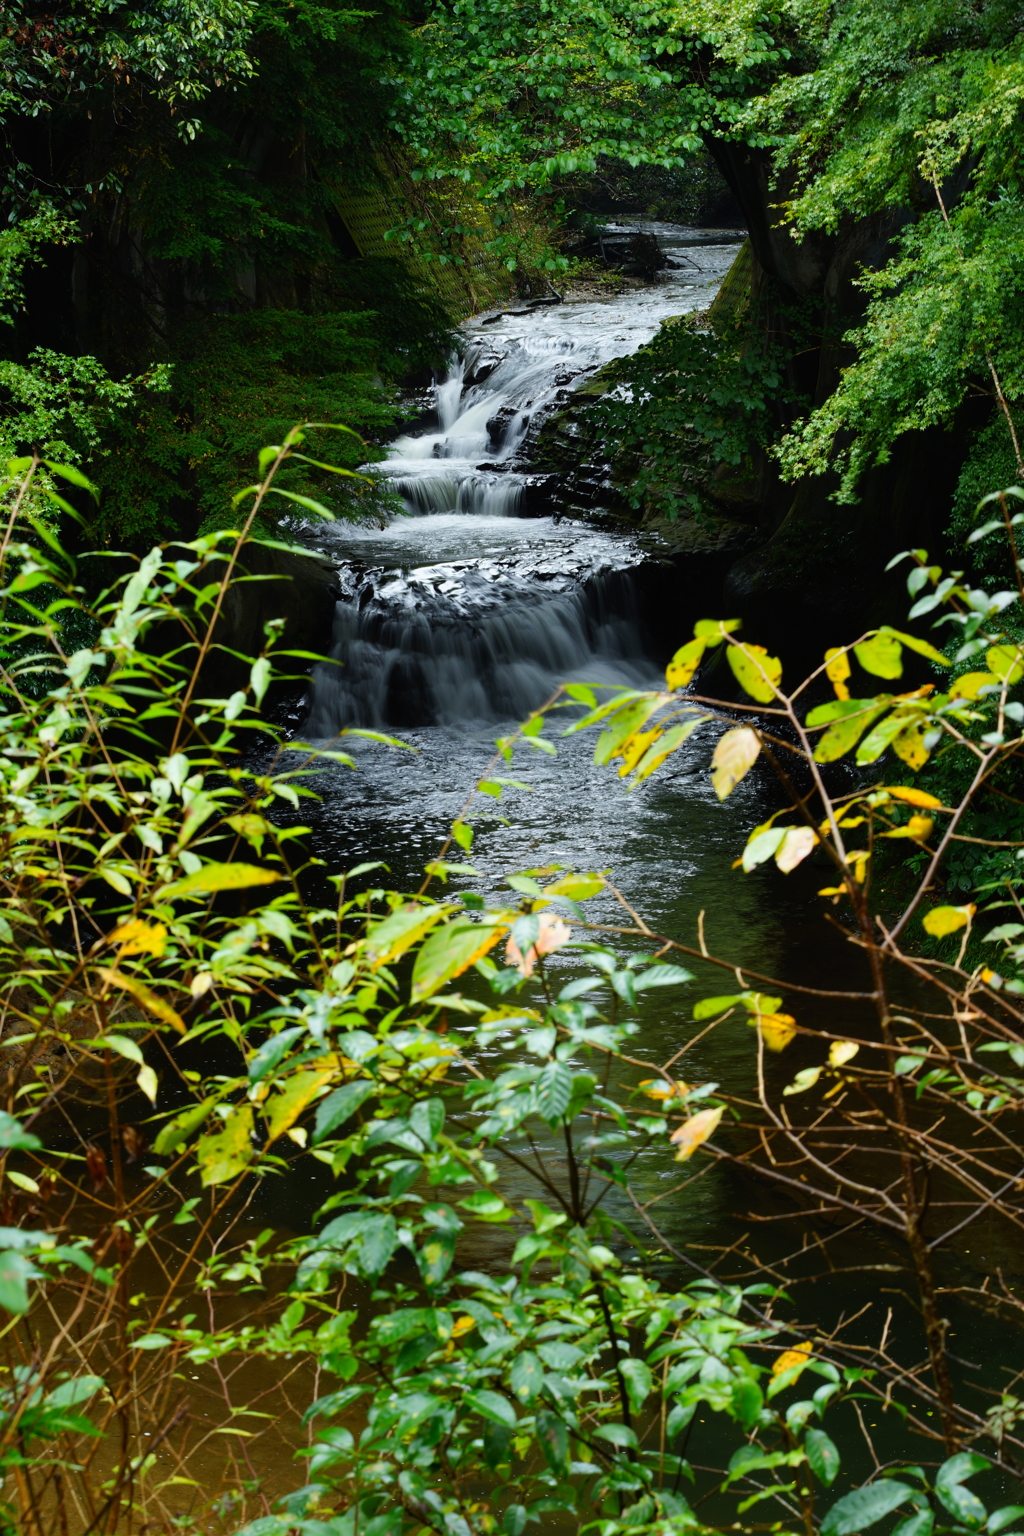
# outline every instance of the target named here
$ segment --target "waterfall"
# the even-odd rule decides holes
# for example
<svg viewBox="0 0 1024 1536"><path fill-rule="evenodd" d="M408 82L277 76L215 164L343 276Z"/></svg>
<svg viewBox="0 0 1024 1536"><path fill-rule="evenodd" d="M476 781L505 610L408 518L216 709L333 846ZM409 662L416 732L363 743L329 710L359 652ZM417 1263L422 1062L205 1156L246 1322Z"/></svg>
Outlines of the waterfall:
<svg viewBox="0 0 1024 1536"><path fill-rule="evenodd" d="M340 588L330 660L315 667L305 734L323 740L347 726L396 728L521 719L565 680L648 685L657 678L642 614L645 555L632 534L540 516L529 468L530 445L541 422L594 370L647 342L665 319L707 304L734 256L734 242L694 250L687 267L624 295L486 317L465 327L465 343L435 387L430 424L396 438L385 461L372 468L400 498L405 512L382 530L335 523L322 537L322 546L338 563ZM664 225L647 225L668 252L695 232Z"/></svg>

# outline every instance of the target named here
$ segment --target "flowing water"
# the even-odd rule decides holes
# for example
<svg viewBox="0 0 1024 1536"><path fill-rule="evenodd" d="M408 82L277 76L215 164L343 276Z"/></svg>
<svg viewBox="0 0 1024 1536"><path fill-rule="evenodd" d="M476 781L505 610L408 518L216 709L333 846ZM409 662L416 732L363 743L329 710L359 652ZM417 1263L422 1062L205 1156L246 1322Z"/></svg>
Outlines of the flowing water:
<svg viewBox="0 0 1024 1536"><path fill-rule="evenodd" d="M379 859L395 888L413 890L494 751L494 740L567 680L647 686L660 682L666 650L689 638L695 618L719 613L720 590L710 582L698 606L681 598L681 574L630 532L564 518L530 466L538 426L597 368L642 346L666 318L707 306L736 252L736 243L686 245L694 232L647 224L684 264L636 292L475 320L465 326L464 345L416 428L399 437L376 472L385 476L406 510L381 529L334 524L319 542L337 565L339 592L331 660L316 668L302 738L325 743L349 725L394 731L412 751L347 740L357 771L327 766L315 779L320 804L301 813L313 826L315 850L332 871ZM474 822L473 878L452 878L497 897L507 874L543 863L605 871L656 931L694 944L701 912L711 948L737 965L814 987L861 987L867 982L858 957L825 920L813 860L786 878L769 866L746 876L731 867L751 828L780 806L778 788L758 765L725 804L718 804L707 778L712 740L699 730L656 778L633 791L592 761L593 741L548 730L558 756L517 751L511 773L529 785L488 803ZM674 1193L680 1171L653 1150L632 1171L644 1200L666 1196L655 1209L664 1234L702 1261L751 1232L760 1252L785 1252L787 1207L723 1164L709 1165L698 1183ZM729 989L732 977L697 961L695 987L644 995L642 1055L666 1061L695 1035L691 1006L697 997ZM688 1081L717 1081L734 1093L752 1091L755 1053L751 1031L737 1018L693 1045L683 1068ZM872 1302L859 1328L877 1339L886 1302L853 1274L802 1292L798 1304L825 1322ZM307 1220L331 1188L327 1174L312 1174L305 1189L263 1195L265 1217L293 1226ZM785 1004L805 1024L856 1031L864 1024L850 1006L789 994ZM766 1069L773 1099L798 1069L820 1060L812 1042L801 1039ZM848 1263L895 1257L862 1235L849 1241ZM587 905L592 920L621 923L625 913L609 894Z"/></svg>

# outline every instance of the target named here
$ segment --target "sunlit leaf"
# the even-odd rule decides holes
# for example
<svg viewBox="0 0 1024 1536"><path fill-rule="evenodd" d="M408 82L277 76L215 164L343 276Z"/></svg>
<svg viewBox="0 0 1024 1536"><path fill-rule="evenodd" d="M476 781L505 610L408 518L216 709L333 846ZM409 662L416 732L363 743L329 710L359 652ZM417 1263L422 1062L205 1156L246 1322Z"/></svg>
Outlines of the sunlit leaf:
<svg viewBox="0 0 1024 1536"><path fill-rule="evenodd" d="M788 828L775 856L775 862L780 871L787 873L791 871L810 854L818 841L816 833L809 827Z"/></svg>
<svg viewBox="0 0 1024 1536"><path fill-rule="evenodd" d="M221 1129L198 1139L196 1150L203 1186L212 1186L232 1180L245 1170L255 1157L255 1150L251 1141L254 1125L253 1106L245 1104L234 1108Z"/></svg>
<svg viewBox="0 0 1024 1536"><path fill-rule="evenodd" d="M334 1073L334 1066L325 1068L299 1071L288 1079L283 1089L266 1100L261 1107L266 1117L268 1130L268 1143L276 1139L292 1127L301 1114L318 1096L323 1086L330 1081Z"/></svg>
<svg viewBox="0 0 1024 1536"><path fill-rule="evenodd" d="M971 671L960 676L951 683L949 693L950 699L961 698L976 701L982 688L989 688L995 693L998 689L999 683L995 674L991 671Z"/></svg>
<svg viewBox="0 0 1024 1536"><path fill-rule="evenodd" d="M796 1025L793 1017L783 1013L757 1014L756 1023L766 1047L773 1052L782 1052L796 1035Z"/></svg>
<svg viewBox="0 0 1024 1536"><path fill-rule="evenodd" d="M966 926L974 915L976 909L973 904L958 907L949 905L932 908L922 919L925 930L934 937L944 937Z"/></svg>
<svg viewBox="0 0 1024 1536"><path fill-rule="evenodd" d="M677 651L666 669L665 678L667 688L671 690L682 689L688 685L702 660L708 643L706 638L701 637L688 642Z"/></svg>
<svg viewBox="0 0 1024 1536"><path fill-rule="evenodd" d="M712 785L719 800L724 800L745 776L759 755L760 743L756 733L751 727L738 727L725 732L719 739L711 760L711 777Z"/></svg>
<svg viewBox="0 0 1024 1536"><path fill-rule="evenodd" d="M893 637L908 648L937 664L947 669L953 664L932 644L915 636L894 629L887 625L883 625L880 630L880 635Z"/></svg>
<svg viewBox="0 0 1024 1536"><path fill-rule="evenodd" d="M120 945L122 957L143 953L149 953L159 958L165 953L168 929L162 924L152 924L136 919L120 925L109 934L105 941L109 945Z"/></svg>
<svg viewBox="0 0 1024 1536"><path fill-rule="evenodd" d="M460 975L485 955L508 929L508 921L498 918L490 918L481 922L457 920L432 933L417 954L413 972L411 999L413 1003L423 1001L450 980Z"/></svg>
<svg viewBox="0 0 1024 1536"><path fill-rule="evenodd" d="M782 672L781 660L769 655L765 648L753 644L743 645L737 643L729 646L727 655L730 667L744 691L759 702L770 703L775 699Z"/></svg>
<svg viewBox="0 0 1024 1536"><path fill-rule="evenodd" d="M825 651L826 671L827 679L832 683L837 699L844 701L849 699L849 690L847 684L851 671L847 652L842 648L833 647Z"/></svg>
<svg viewBox="0 0 1024 1536"><path fill-rule="evenodd" d="M841 758L854 747L866 729L889 708L889 700L879 703L872 700L837 701L834 705L824 707L838 714L842 710L841 718L836 719L823 734L814 751L814 760L818 763L832 762ZM824 709L812 711L807 718L806 724L810 727L823 722Z"/></svg>
<svg viewBox="0 0 1024 1536"><path fill-rule="evenodd" d="M783 1095L788 1096L804 1092L815 1086L819 1079L822 1071L822 1067L811 1067L798 1071L792 1083L783 1089Z"/></svg>
<svg viewBox="0 0 1024 1536"><path fill-rule="evenodd" d="M160 900L167 900L198 893L212 893L250 888L277 882L285 878L282 873L263 867L240 862L227 864L210 864L191 874L163 888L158 894Z"/></svg>
<svg viewBox="0 0 1024 1536"><path fill-rule="evenodd" d="M894 798L924 809L933 808L941 808L942 804L941 800L929 793L912 786L882 786L883 790Z"/></svg>
<svg viewBox="0 0 1024 1536"><path fill-rule="evenodd" d="M854 647L854 653L861 666L871 674L889 680L902 676L902 644L895 634L880 631L873 636Z"/></svg>
<svg viewBox="0 0 1024 1536"><path fill-rule="evenodd" d="M846 1064L858 1054L860 1047L857 1042L849 1041L835 1041L830 1046L828 1059L831 1066L840 1067Z"/></svg>
<svg viewBox="0 0 1024 1536"><path fill-rule="evenodd" d="M1024 673L1024 651L1021 647L1007 644L1002 644L990 648L986 653L986 663L990 671L998 678L1008 684L1016 683Z"/></svg>
<svg viewBox="0 0 1024 1536"><path fill-rule="evenodd" d="M182 1034L186 1033L186 1024L174 1008L140 981L117 970L100 967L97 972L107 985L125 992L132 997L149 1013Z"/></svg>
<svg viewBox="0 0 1024 1536"><path fill-rule="evenodd" d="M449 906L432 903L410 903L399 908L371 928L367 944L367 956L374 968L391 963L426 935L434 925L454 909Z"/></svg>
<svg viewBox="0 0 1024 1536"><path fill-rule="evenodd" d="M649 746L637 765L634 777L634 783L641 782L647 778L674 752L686 741L698 725L712 717L698 714L668 729L653 744Z"/></svg>
<svg viewBox="0 0 1024 1536"><path fill-rule="evenodd" d="M713 1109L705 1109L692 1116L674 1131L669 1139L677 1147L676 1161L682 1162L687 1161L700 1146L709 1139L718 1126L724 1113L724 1105Z"/></svg>
<svg viewBox="0 0 1024 1536"><path fill-rule="evenodd" d="M709 646L716 646L727 634L737 631L741 626L741 621L736 619L722 621L708 620L698 620L694 626L694 634L696 638L703 639Z"/></svg>

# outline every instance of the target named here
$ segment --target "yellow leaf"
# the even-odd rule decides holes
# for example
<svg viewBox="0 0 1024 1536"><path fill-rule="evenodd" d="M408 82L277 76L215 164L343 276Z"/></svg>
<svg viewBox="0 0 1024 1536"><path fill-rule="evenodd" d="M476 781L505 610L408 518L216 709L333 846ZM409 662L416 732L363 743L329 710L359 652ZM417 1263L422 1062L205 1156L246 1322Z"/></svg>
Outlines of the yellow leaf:
<svg viewBox="0 0 1024 1536"><path fill-rule="evenodd" d="M597 894L604 889L606 882L601 874L573 874L565 874L544 888L544 896L563 895L576 902L585 900Z"/></svg>
<svg viewBox="0 0 1024 1536"><path fill-rule="evenodd" d="M921 808L942 808L942 801L927 792L911 786L882 786L884 792L896 799Z"/></svg>
<svg viewBox="0 0 1024 1536"><path fill-rule="evenodd" d="M109 945L120 945L122 957L134 954L149 953L158 958L164 954L166 948L167 930L163 924L148 924L139 918L120 925L107 936L104 942Z"/></svg>
<svg viewBox="0 0 1024 1536"><path fill-rule="evenodd" d="M780 659L770 656L762 646L733 643L728 650L728 658L731 669L745 692L759 702L770 703L775 699L777 688L781 680L782 668Z"/></svg>
<svg viewBox="0 0 1024 1536"><path fill-rule="evenodd" d="M677 1097L684 1100L689 1092L689 1086L683 1082L677 1081L670 1088L662 1079L643 1080L638 1086L645 1096L658 1101L667 1101Z"/></svg>
<svg viewBox="0 0 1024 1536"><path fill-rule="evenodd" d="M253 1107L246 1104L233 1109L220 1131L200 1137L196 1147L196 1154L200 1167L203 1186L209 1186L230 1181L244 1170L255 1157L255 1150L250 1142L253 1129Z"/></svg>
<svg viewBox="0 0 1024 1536"><path fill-rule="evenodd" d="M890 838L905 838L921 843L926 842L934 827L934 820L930 817L919 814L913 814L906 826L896 828L881 835Z"/></svg>
<svg viewBox="0 0 1024 1536"><path fill-rule="evenodd" d="M947 905L934 908L926 914L922 921L927 932L936 937L944 937L968 925L977 909L973 903L957 907Z"/></svg>
<svg viewBox="0 0 1024 1536"><path fill-rule="evenodd" d="M204 894L249 888L281 881L285 876L281 873L264 867L239 862L227 864L211 864L163 888L158 894L161 901L193 894Z"/></svg>
<svg viewBox="0 0 1024 1536"><path fill-rule="evenodd" d="M791 871L811 853L818 839L814 831L808 826L788 829L775 855L775 862L780 871L787 873Z"/></svg>
<svg viewBox="0 0 1024 1536"><path fill-rule="evenodd" d="M850 695L846 682L852 674L847 653L844 648L830 648L825 653L826 669L826 676L832 684L837 698L841 700L848 700Z"/></svg>
<svg viewBox="0 0 1024 1536"><path fill-rule="evenodd" d="M980 688L985 687L997 688L996 678L992 671L975 671L964 674L952 683L949 690L950 699L962 698L970 700L978 699Z"/></svg>
<svg viewBox="0 0 1024 1536"><path fill-rule="evenodd" d="M851 1060L858 1054L860 1047L858 1043L851 1041L835 1041L830 1046L828 1059L831 1066L836 1067L841 1067Z"/></svg>
<svg viewBox="0 0 1024 1536"><path fill-rule="evenodd" d="M399 957L428 933L433 926L453 909L447 906L437 904L408 903L393 912L371 928L367 943L367 956L374 969L390 963Z"/></svg>
<svg viewBox="0 0 1024 1536"><path fill-rule="evenodd" d="M741 628L741 621L736 619L722 621L704 620L697 621L694 626L694 636L705 641L708 645L715 646L729 633Z"/></svg>
<svg viewBox="0 0 1024 1536"><path fill-rule="evenodd" d="M861 666L871 674L887 679L895 679L902 675L902 645L893 635L879 632L872 637L854 647L854 652Z"/></svg>
<svg viewBox="0 0 1024 1536"><path fill-rule="evenodd" d="M691 1117L672 1133L670 1141L677 1146L676 1161L687 1161L696 1149L714 1133L724 1113L724 1106L713 1109L706 1109Z"/></svg>
<svg viewBox="0 0 1024 1536"><path fill-rule="evenodd" d="M136 1078L137 1085L155 1107L158 1090L158 1080L155 1070L150 1066L144 1064L140 1069Z"/></svg>
<svg viewBox="0 0 1024 1536"><path fill-rule="evenodd" d="M772 1376L777 1377L785 1371L807 1364L812 1355L812 1345L808 1342L804 1342L790 1350L782 1352L775 1361L772 1368Z"/></svg>
<svg viewBox="0 0 1024 1536"><path fill-rule="evenodd" d="M822 1067L809 1067L798 1072L793 1082L783 1089L783 1096L789 1096L806 1091L815 1086L821 1076Z"/></svg>
<svg viewBox="0 0 1024 1536"><path fill-rule="evenodd" d="M117 988L131 995L145 1010L169 1025L183 1035L186 1031L185 1023L173 1007L139 981L116 970L105 968L99 968L99 974L106 984Z"/></svg>
<svg viewBox="0 0 1024 1536"><path fill-rule="evenodd" d="M630 773L651 746L662 737L663 732L658 726L648 731L636 733L623 744L619 754L623 760L618 772L620 777L625 777Z"/></svg>
<svg viewBox="0 0 1024 1536"><path fill-rule="evenodd" d="M459 1337L471 1331L477 1326L477 1322L475 1318L464 1315L455 1319L452 1328L450 1337L455 1338Z"/></svg>
<svg viewBox="0 0 1024 1536"><path fill-rule="evenodd" d="M918 771L927 762L930 752L925 742L925 738L930 728L927 721L921 719L914 721L895 736L891 744L894 751L913 771Z"/></svg>
<svg viewBox="0 0 1024 1536"><path fill-rule="evenodd" d="M773 1052L782 1052L796 1035L796 1022L792 1016L781 1013L756 1015L756 1022L766 1047Z"/></svg>
<svg viewBox="0 0 1024 1536"><path fill-rule="evenodd" d="M986 664L994 675L1008 684L1016 683L1024 673L1024 652L1020 646L1002 644L992 647L986 653Z"/></svg>
<svg viewBox="0 0 1024 1536"><path fill-rule="evenodd" d="M702 659L708 643L706 637L699 637L684 645L677 651L666 669L665 677L667 689L674 690L684 688L689 684Z"/></svg>
<svg viewBox="0 0 1024 1536"><path fill-rule="evenodd" d="M713 787L719 800L724 800L749 771L760 752L760 742L754 730L749 727L738 727L725 732L716 745L711 762L711 779Z"/></svg>
<svg viewBox="0 0 1024 1536"><path fill-rule="evenodd" d="M267 1100L263 1107L268 1127L268 1144L289 1130L301 1114L317 1097L321 1088L335 1077L333 1063L330 1067L297 1072L289 1078L283 1089Z"/></svg>
<svg viewBox="0 0 1024 1536"><path fill-rule="evenodd" d="M423 1001L448 981L460 975L488 952L508 929L509 921L494 917L479 923L457 920L431 933L417 955L413 971L411 1000L414 1004Z"/></svg>

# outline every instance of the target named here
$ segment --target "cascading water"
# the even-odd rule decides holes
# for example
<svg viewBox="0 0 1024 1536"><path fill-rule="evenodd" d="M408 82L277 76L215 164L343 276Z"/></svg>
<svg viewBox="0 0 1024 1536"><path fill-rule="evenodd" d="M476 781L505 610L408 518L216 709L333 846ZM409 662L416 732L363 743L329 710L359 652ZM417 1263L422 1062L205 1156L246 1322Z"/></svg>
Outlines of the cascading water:
<svg viewBox="0 0 1024 1536"><path fill-rule="evenodd" d="M403 501L405 512L381 531L334 524L322 546L338 562L340 588L331 661L316 668L306 735L323 740L347 726L411 727L521 718L563 680L638 684L653 676L638 584L646 560L634 537L531 514L530 442L538 426L592 371L647 342L664 319L707 305L735 253L735 242L693 245L697 232L648 223L668 254L683 258L655 283L627 295L491 316L466 325L464 347L434 391L433 409L420 429L397 438L384 462L373 469Z"/></svg>

